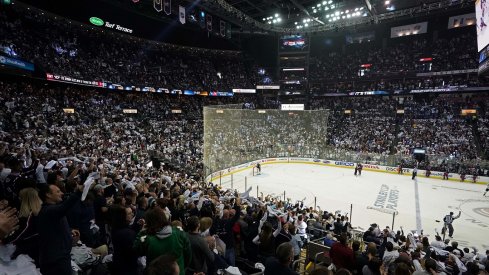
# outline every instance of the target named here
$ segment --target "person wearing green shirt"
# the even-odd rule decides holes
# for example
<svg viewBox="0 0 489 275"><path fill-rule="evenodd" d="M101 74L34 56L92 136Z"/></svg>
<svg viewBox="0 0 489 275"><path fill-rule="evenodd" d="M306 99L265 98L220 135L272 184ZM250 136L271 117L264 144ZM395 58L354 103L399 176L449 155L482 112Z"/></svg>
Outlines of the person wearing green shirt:
<svg viewBox="0 0 489 275"><path fill-rule="evenodd" d="M190 264L192 252L191 249L191 245L187 235L181 227L172 227L165 214L161 208L155 208L148 211L145 216L145 225L136 238L134 245L134 247L139 254L146 257L147 266L149 266L153 260L162 255L170 254L176 257L180 271L180 275L185 275L185 268Z"/></svg>

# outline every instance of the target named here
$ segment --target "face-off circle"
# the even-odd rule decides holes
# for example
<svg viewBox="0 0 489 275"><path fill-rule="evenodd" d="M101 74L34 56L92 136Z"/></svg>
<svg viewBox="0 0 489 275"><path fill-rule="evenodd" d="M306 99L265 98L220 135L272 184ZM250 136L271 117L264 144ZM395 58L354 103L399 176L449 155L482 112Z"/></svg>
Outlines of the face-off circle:
<svg viewBox="0 0 489 275"><path fill-rule="evenodd" d="M489 218L489 207L483 207L479 208L474 208L473 211L478 214Z"/></svg>

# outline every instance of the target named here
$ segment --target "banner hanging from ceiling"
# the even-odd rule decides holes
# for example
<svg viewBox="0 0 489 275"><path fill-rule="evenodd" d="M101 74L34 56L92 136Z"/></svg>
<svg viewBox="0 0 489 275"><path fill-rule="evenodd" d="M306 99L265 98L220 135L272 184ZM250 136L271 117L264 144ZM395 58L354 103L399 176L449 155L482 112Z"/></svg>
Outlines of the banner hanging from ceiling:
<svg viewBox="0 0 489 275"><path fill-rule="evenodd" d="M179 6L179 20L181 24L185 24L186 22L186 14L185 7L181 6Z"/></svg>
<svg viewBox="0 0 489 275"><path fill-rule="evenodd" d="M163 9L163 3L162 1L164 0L153 0L153 4L154 8L157 12L161 12Z"/></svg>
<svg viewBox="0 0 489 275"><path fill-rule="evenodd" d="M220 33L221 37L225 37L226 35L226 22L222 20L220 20Z"/></svg>
<svg viewBox="0 0 489 275"><path fill-rule="evenodd" d="M206 16L206 23L207 29L210 33L212 30L212 16L208 14Z"/></svg>
<svg viewBox="0 0 489 275"><path fill-rule="evenodd" d="M166 15L170 15L171 13L171 0L164 0L163 4L165 13Z"/></svg>

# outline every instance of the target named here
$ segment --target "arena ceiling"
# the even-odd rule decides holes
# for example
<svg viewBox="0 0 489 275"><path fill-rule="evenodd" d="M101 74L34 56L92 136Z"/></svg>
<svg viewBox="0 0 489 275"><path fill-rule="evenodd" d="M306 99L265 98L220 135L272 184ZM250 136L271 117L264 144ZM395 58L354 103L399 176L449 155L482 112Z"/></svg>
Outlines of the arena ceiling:
<svg viewBox="0 0 489 275"><path fill-rule="evenodd" d="M277 33L289 33L298 31L305 32L319 32L374 22L376 23L403 18L408 16L412 17L425 15L431 12L438 12L470 7L474 6L474 0L199 0L182 0L181 4L194 9L202 9L238 27L236 30L270 34ZM177 3L173 3L173 9L178 9ZM103 0L108 1L121 2L121 0ZM150 7L152 1L147 1ZM142 0L138 3L146 2Z"/></svg>
<svg viewBox="0 0 489 275"><path fill-rule="evenodd" d="M82 2L93 7L95 2L103 2L116 8L169 23L178 21L179 5L186 7L187 17L192 16L198 19L199 14L203 11L218 18L231 24L234 32L247 32L268 34L304 32L314 33L345 28L351 26L397 20L408 17L424 16L431 14L470 7L474 7L474 0L173 0L171 5L172 11L170 16L166 15L162 12L156 12L153 7L153 0L87 0ZM48 0L39 2L51 6L59 6L60 0ZM199 28L195 25L186 24L183 28ZM34 0L19 0L32 3L39 3Z"/></svg>
<svg viewBox="0 0 489 275"><path fill-rule="evenodd" d="M230 5L258 22L269 26L271 31L282 32L292 31L295 29L306 32L311 32L334 29L353 25L364 24L370 21L378 22L390 19L399 19L406 16L415 16L418 14L424 14L434 11L465 8L474 5L474 0L369 0L226 0Z"/></svg>

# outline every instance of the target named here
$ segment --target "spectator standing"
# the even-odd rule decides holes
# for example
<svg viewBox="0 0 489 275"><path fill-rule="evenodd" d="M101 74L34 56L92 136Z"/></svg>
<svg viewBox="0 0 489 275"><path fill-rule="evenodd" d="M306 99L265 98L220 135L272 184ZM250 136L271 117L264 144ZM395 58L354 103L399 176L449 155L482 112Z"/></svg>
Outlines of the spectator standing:
<svg viewBox="0 0 489 275"><path fill-rule="evenodd" d="M191 245L192 251L192 259L189 266L189 271L194 272L203 272L207 274L209 264L214 261L214 253L211 251L207 242L200 234L200 222L198 216L191 216L187 221L188 237Z"/></svg>
<svg viewBox="0 0 489 275"><path fill-rule="evenodd" d="M283 243L277 248L276 253L276 257L272 257L268 258L265 264L265 270L264 275L274 275L278 274L283 275L295 275L299 274L289 268L293 260L294 254L292 245L289 243Z"/></svg>
<svg viewBox="0 0 489 275"><path fill-rule="evenodd" d="M43 202L43 204L39 213L37 226L39 231L39 257L41 273L44 275L72 275L71 260L72 237L79 235L78 231L70 229L66 217L67 212L77 204L80 200L83 188L83 185L77 185L77 189L68 199L63 202L63 192L54 184L48 185L41 185L40 188L39 196Z"/></svg>
<svg viewBox="0 0 489 275"><path fill-rule="evenodd" d="M134 246L139 255L146 256L147 262L150 263L159 256L166 254L170 254L176 257L180 272L180 275L185 275L185 268L190 264L192 253L190 243L186 233L179 227L172 227L170 223L167 219L162 209L158 208L155 208L148 211L145 216L146 227L138 235L134 244Z"/></svg>
<svg viewBox="0 0 489 275"><path fill-rule="evenodd" d="M349 270L354 270L355 265L354 254L352 249L347 246L346 241L347 239L346 234L341 234L338 239L338 242L334 243L331 248L330 253L331 258L333 263L337 269L345 268Z"/></svg>
<svg viewBox="0 0 489 275"><path fill-rule="evenodd" d="M114 250L113 255L112 269L114 274L126 275L137 274L138 267L137 262L137 254L133 247L136 237L136 232L128 226L132 219L131 210L132 209L118 205L114 205L109 209L110 217L111 233Z"/></svg>

